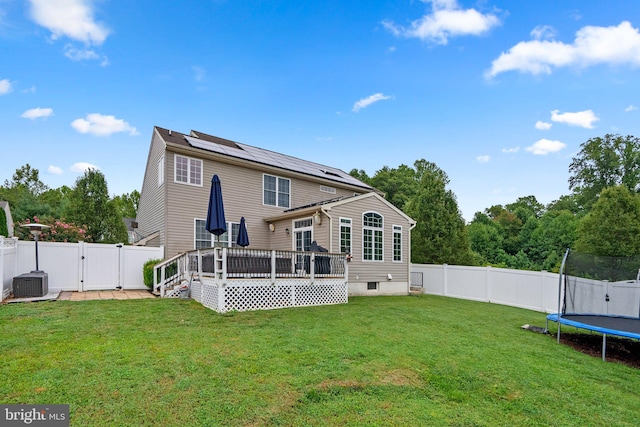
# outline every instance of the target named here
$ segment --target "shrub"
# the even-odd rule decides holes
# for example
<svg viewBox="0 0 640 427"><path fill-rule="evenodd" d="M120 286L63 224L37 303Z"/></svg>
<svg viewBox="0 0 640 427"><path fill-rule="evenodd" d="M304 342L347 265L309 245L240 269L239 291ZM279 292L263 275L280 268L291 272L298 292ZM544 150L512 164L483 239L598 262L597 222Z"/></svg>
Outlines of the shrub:
<svg viewBox="0 0 640 427"><path fill-rule="evenodd" d="M40 217L34 216L33 219L27 218L24 224L35 223L46 225L50 227L43 230L39 238L40 241L63 242L71 242L75 243L79 241L91 242L92 238L86 233L86 227L81 226L65 221L65 219L56 219L52 217ZM16 236L23 240L31 240L30 232L20 224L16 224L15 230Z"/></svg>
<svg viewBox="0 0 640 427"><path fill-rule="evenodd" d="M154 280L153 276L154 270L155 265L163 261L160 259L149 259L143 266L143 280L145 285L150 289L152 289Z"/></svg>

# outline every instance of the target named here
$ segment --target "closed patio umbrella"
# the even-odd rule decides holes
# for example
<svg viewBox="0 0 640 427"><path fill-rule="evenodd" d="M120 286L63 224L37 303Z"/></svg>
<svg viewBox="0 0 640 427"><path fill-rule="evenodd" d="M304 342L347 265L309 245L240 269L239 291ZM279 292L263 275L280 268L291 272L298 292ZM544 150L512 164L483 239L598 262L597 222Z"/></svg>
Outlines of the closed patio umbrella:
<svg viewBox="0 0 640 427"><path fill-rule="evenodd" d="M211 182L211 186L207 217L205 226L206 230L215 235L219 236L225 233L227 230L222 197L222 193L220 181L218 175L213 175Z"/></svg>
<svg viewBox="0 0 640 427"><path fill-rule="evenodd" d="M246 218L242 217L241 218L237 239L237 244L242 247L250 246L249 245L249 240L246 226L245 219Z"/></svg>

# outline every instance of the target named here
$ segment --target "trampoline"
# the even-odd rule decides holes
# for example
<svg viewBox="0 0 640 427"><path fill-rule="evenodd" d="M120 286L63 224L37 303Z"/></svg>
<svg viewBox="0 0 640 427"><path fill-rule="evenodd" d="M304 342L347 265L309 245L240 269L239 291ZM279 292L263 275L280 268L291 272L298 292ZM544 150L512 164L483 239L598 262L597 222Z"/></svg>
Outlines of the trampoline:
<svg viewBox="0 0 640 427"><path fill-rule="evenodd" d="M547 331L549 321L558 323L557 339L560 343L561 324L602 334L602 360L606 359L606 339L607 335L640 340L640 269L640 257L604 257L577 253L567 250L561 266L558 296L558 313L547 315Z"/></svg>

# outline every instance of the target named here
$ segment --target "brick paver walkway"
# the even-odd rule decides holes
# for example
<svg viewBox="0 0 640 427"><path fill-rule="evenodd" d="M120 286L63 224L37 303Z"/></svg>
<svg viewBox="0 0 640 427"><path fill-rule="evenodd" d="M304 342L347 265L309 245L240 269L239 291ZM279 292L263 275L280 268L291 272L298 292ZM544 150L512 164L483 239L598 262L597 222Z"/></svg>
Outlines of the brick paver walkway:
<svg viewBox="0 0 640 427"><path fill-rule="evenodd" d="M145 290L124 290L120 291L116 290L107 290L103 291L94 291L80 292L62 291L57 300L83 301L84 300L97 300L116 299L120 300L133 299L156 298L156 296Z"/></svg>

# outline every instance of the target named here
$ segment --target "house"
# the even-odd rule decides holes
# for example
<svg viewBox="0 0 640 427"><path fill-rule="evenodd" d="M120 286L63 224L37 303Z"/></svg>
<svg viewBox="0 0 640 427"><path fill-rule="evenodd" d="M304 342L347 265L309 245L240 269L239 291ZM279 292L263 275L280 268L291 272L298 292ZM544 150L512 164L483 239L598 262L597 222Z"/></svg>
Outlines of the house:
<svg viewBox="0 0 640 427"><path fill-rule="evenodd" d="M183 252L215 246L234 246L241 217L245 217L251 248L275 250L309 251L313 242L332 253L345 253L349 258L348 283L349 295L405 294L409 293L410 232L416 222L390 203L374 188L338 169L195 131L185 134L154 126L139 204L137 220L139 234L144 236L143 243L150 246L163 246L165 259ZM205 227L211 180L214 173L220 178L228 232L218 237L206 231Z"/></svg>

